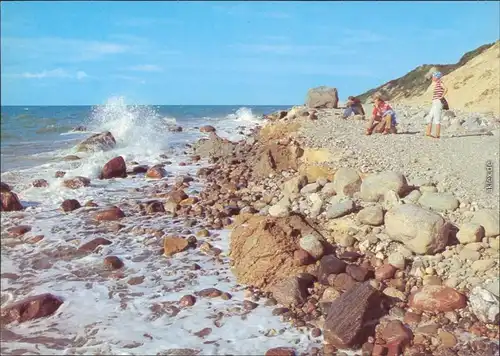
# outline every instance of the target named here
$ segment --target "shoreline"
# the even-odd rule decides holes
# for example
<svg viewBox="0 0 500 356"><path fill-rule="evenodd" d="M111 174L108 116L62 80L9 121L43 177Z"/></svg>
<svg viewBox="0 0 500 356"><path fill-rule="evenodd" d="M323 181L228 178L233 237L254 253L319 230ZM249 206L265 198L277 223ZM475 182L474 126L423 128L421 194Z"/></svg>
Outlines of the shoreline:
<svg viewBox="0 0 500 356"><path fill-rule="evenodd" d="M267 310L261 301L273 291L277 302L296 304L277 308L281 314L280 319L289 320L306 334L313 333L318 336L308 337L310 354L333 354L336 348L330 343L320 349L326 316L329 312L329 306L356 286L369 284L373 289L383 293L373 293L392 306L389 311L392 318L384 318L377 332L363 342L363 349L386 348L391 344L385 331L389 325L397 330L400 336L407 335L410 323L405 318L421 316L419 322L412 322L412 335L423 335L417 344L406 336L395 344L414 351L439 348L443 342L443 329L449 334L455 330L498 338L498 332L469 316L468 306L463 316L460 308L447 316L448 324L426 312L421 314L404 312L407 307L409 295L426 285L442 285L448 272L439 277L439 264L442 260L436 262L435 255L419 257L405 251L387 235L382 224L359 224L359 213L368 208L375 209L365 222L378 217L377 202L367 203L355 196L369 172L362 172L357 178L350 172L345 173L344 183L336 182L338 170L324 164L325 157L332 153L304 146L299 125L316 124L324 119L320 110L318 122L300 108L291 109L282 119L266 121L263 126L238 143L232 143L213 134L193 145L189 164L196 164L195 155L208 161L208 166L200 166L196 179L192 173L164 189L164 179L147 189L148 199L158 200L166 212L157 211L151 202L136 210L124 204L126 218L136 215L139 220L150 212L169 216L168 209L174 209L179 223L189 224L175 232L149 232L158 235L147 244L157 250L170 248L164 237L173 233L181 240L171 240L173 251L182 247L212 256L215 262L224 250L209 242L213 239L200 237L186 241L195 233L188 220L197 219L195 229L217 231L226 228L231 229L229 257L236 255L241 256L231 266L237 277L244 275L241 269L249 266L245 252L246 231L252 228L257 240L253 253L265 255L269 253L286 263L274 270L269 266L278 260L258 262L278 285L283 281L289 283L277 289L259 275L250 275L243 277L260 285L253 294L247 293L241 301L243 309L251 316L256 304ZM499 244L497 237L475 242L489 246L478 245L466 257L474 256L479 261ZM382 217L409 195L383 193ZM441 255L460 256L466 248L459 244L446 249ZM417 333L416 329L427 323L438 325L434 334ZM342 261L343 271L331 270L331 262L324 261L325 255ZM310 235L311 226L319 234L308 245L300 239ZM307 221L295 221L296 230L286 230L294 216L304 216ZM392 276L377 279L377 272L381 269L392 270ZM280 351L291 355L292 349L302 352L296 345L277 345L288 349ZM335 273L326 273L322 282L318 284L318 268ZM473 342L462 346L457 342L453 347L470 352ZM194 189L190 188L193 179L202 181L202 185ZM470 327L458 326L465 317L470 319ZM430 193L434 192L433 184L421 185ZM172 259L187 257L181 249ZM190 196L178 196L179 189L187 190ZM269 238L277 249L267 251ZM338 188L345 189L346 196L339 197ZM464 285L457 293L469 293ZM271 228L260 226L264 220ZM493 263L494 271L498 270L498 264ZM304 174L307 179L296 179ZM484 348L491 344L483 342ZM451 324L455 329L446 326Z"/></svg>

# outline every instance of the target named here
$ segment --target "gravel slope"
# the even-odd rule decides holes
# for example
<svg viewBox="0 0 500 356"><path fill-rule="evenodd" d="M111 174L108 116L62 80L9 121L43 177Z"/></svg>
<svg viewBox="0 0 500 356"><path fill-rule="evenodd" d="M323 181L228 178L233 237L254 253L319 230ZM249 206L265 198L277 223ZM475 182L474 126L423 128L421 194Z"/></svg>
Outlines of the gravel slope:
<svg viewBox="0 0 500 356"><path fill-rule="evenodd" d="M397 108L400 134L386 136L378 134L364 136L366 121L350 119L344 121L338 116L339 110L324 110L319 113L317 121L307 121L300 130L300 138L306 146L316 148L328 148L334 157L326 164L335 168L346 167L358 168L362 173L392 170L404 173L411 183L417 184L426 181L434 182L439 191L452 192L464 206L472 204L467 210L475 210L479 208L499 209L499 165L500 143L498 135L498 118L483 119L483 124L468 132L466 128L460 132L444 129L450 122L444 122L440 140L424 137L425 125L421 108ZM493 192L487 192L486 187L487 170L486 165L488 160L493 162ZM493 135L477 135L478 129L492 130ZM467 120L471 118L457 115L457 119Z"/></svg>

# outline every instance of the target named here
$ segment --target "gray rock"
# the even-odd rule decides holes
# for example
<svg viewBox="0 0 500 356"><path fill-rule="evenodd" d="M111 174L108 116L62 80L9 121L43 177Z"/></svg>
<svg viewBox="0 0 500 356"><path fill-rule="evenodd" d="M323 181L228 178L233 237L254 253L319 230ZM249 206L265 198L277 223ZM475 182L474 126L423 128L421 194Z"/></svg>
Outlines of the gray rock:
<svg viewBox="0 0 500 356"><path fill-rule="evenodd" d="M388 263L395 267L399 269L404 270L405 266L405 258L402 253L401 253L397 251L392 253L388 256Z"/></svg>
<svg viewBox="0 0 500 356"><path fill-rule="evenodd" d="M303 187L307 184L307 176L303 175L299 175L299 176L294 177L284 183L282 188L283 194L289 196L294 194L298 194Z"/></svg>
<svg viewBox="0 0 500 356"><path fill-rule="evenodd" d="M332 219L341 217L350 213L354 210L355 206L354 202L349 199L342 202L335 204L328 209L326 213L326 217L329 219Z"/></svg>
<svg viewBox="0 0 500 356"><path fill-rule="evenodd" d="M478 260L472 263L471 267L473 271L480 272L484 272L488 270L494 266L496 260L494 259L486 259L484 260Z"/></svg>
<svg viewBox="0 0 500 356"><path fill-rule="evenodd" d="M337 194L352 197L354 193L359 192L362 182L361 178L355 169L347 168L339 168L335 174L334 179L334 188Z"/></svg>
<svg viewBox="0 0 500 356"><path fill-rule="evenodd" d="M471 249L465 248L464 248L458 255L461 260L465 261L467 260L472 261L476 261L480 259L481 255L478 251L475 251Z"/></svg>
<svg viewBox="0 0 500 356"><path fill-rule="evenodd" d="M406 204L395 207L387 212L385 218L385 224L386 232L392 240L401 242L413 252L419 254L433 254L443 249L447 245L451 230L451 225L444 220L441 216L435 213L411 204Z"/></svg>
<svg viewBox="0 0 500 356"><path fill-rule="evenodd" d="M404 201L408 203L416 203L421 196L423 194L418 190L414 190L404 197Z"/></svg>
<svg viewBox="0 0 500 356"><path fill-rule="evenodd" d="M453 211L459 207L459 202L452 194L446 193L438 193L424 192L418 201L418 203L424 207L429 208L436 211Z"/></svg>
<svg viewBox="0 0 500 356"><path fill-rule="evenodd" d="M309 253L314 259L318 260L323 256L324 252L324 247L322 243L318 238L317 236L310 234L300 238L299 243L300 248L301 248Z"/></svg>
<svg viewBox="0 0 500 356"><path fill-rule="evenodd" d="M367 225L375 226L379 226L383 224L384 220L384 212L381 206L375 205L376 206L371 206L363 209L357 214L357 218L360 223Z"/></svg>
<svg viewBox="0 0 500 356"><path fill-rule="evenodd" d="M278 203L270 207L268 211L269 215L273 216L274 217L286 217L290 215L290 207L287 205Z"/></svg>
<svg viewBox="0 0 500 356"><path fill-rule="evenodd" d="M473 288L469 296L469 303L471 308L473 312L480 321L487 323L493 324L497 324L499 319L500 306L498 297L486 289L481 286L477 286Z"/></svg>
<svg viewBox="0 0 500 356"><path fill-rule="evenodd" d="M323 86L313 88L308 91L306 100L305 105L310 108L338 108L338 92L336 88L329 87Z"/></svg>
<svg viewBox="0 0 500 356"><path fill-rule="evenodd" d="M323 205L323 201L318 193L313 193L308 197L311 202L310 215L313 217L317 217L321 212Z"/></svg>
<svg viewBox="0 0 500 356"><path fill-rule="evenodd" d="M361 185L360 192L360 196L362 200L367 201L375 202L383 199L386 192L393 189L400 197L408 188L406 178L402 174L389 171L376 174L372 174L364 179Z"/></svg>
<svg viewBox="0 0 500 356"><path fill-rule="evenodd" d="M499 212L492 209L490 210L485 209L480 211L476 212L471 220L471 222L478 224L484 227L486 237L492 237L500 235L500 219Z"/></svg>
<svg viewBox="0 0 500 356"><path fill-rule="evenodd" d="M321 193L327 196L331 196L336 195L336 193L335 186L333 182L329 183L326 183L323 187L321 191Z"/></svg>
<svg viewBox="0 0 500 356"><path fill-rule="evenodd" d="M483 241L482 240L485 235L485 229L480 225L476 223L466 223L461 225L458 233L457 234L457 238L461 244L466 244Z"/></svg>
<svg viewBox="0 0 500 356"><path fill-rule="evenodd" d="M321 186L317 183L312 183L304 186L300 191L301 194L309 194L318 192L321 188Z"/></svg>

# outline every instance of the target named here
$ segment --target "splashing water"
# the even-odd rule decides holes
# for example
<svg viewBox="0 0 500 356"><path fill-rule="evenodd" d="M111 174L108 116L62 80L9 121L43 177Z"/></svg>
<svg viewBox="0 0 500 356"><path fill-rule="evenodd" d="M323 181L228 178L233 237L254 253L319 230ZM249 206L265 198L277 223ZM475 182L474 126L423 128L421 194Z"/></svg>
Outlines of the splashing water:
<svg viewBox="0 0 500 356"><path fill-rule="evenodd" d="M165 136L166 131L165 122L155 109L150 106L130 105L126 105L124 97L113 97L107 100L105 105L94 107L87 126L93 131L97 132L110 131L117 141L117 148L132 148L134 152L149 155L156 153L167 147Z"/></svg>

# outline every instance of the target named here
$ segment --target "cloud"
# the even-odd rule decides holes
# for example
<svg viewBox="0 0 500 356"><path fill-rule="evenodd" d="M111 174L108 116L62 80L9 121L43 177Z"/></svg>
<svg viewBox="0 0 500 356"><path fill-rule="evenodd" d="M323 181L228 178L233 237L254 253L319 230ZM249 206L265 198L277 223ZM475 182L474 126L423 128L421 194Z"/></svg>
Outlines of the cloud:
<svg viewBox="0 0 500 356"><path fill-rule="evenodd" d="M126 69L132 71L147 72L162 72L163 70L163 68L159 66L150 64L142 64L144 65L138 65L129 67Z"/></svg>
<svg viewBox="0 0 500 356"><path fill-rule="evenodd" d="M26 79L38 79L53 78L57 78L74 79L81 80L89 76L83 71L78 71L74 73L73 72L69 72L61 68L50 70L44 70L40 72L24 72L20 74L15 74L10 76L25 78Z"/></svg>

